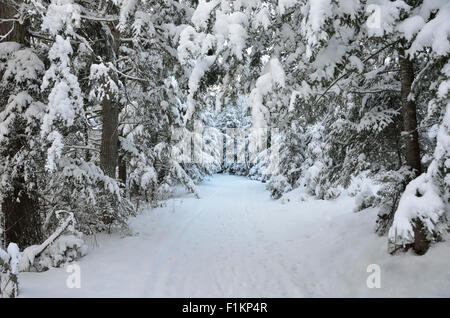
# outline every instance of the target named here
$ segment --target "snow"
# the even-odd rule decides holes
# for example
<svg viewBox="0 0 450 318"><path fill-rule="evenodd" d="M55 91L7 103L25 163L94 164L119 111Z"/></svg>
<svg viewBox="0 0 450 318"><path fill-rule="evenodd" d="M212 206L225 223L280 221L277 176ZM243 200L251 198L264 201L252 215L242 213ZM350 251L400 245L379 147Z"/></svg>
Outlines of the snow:
<svg viewBox="0 0 450 318"><path fill-rule="evenodd" d="M278 0L278 9L281 15L282 15L285 13L286 9L288 9L293 6L297 3L297 0Z"/></svg>
<svg viewBox="0 0 450 318"><path fill-rule="evenodd" d="M429 232L435 231L435 226L443 215L445 211L445 206L439 194L439 189L433 184L428 175L424 173L420 176L408 184L400 200L399 205L395 214L393 225L389 231L389 239L395 243L399 240L403 240L399 243L412 243L414 236L412 224L412 219L420 218Z"/></svg>
<svg viewBox="0 0 450 318"><path fill-rule="evenodd" d="M8 248L7 246L7 251L10 256L10 262L9 260L11 271L11 273L16 274L18 274L18 267L20 256L20 251L18 245L14 243L9 243Z"/></svg>
<svg viewBox="0 0 450 318"><path fill-rule="evenodd" d="M255 18L254 22L255 26L262 26L266 31L270 25L271 21L270 20L270 15L269 11L266 7L262 7L264 8L261 8L255 17Z"/></svg>
<svg viewBox="0 0 450 318"><path fill-rule="evenodd" d="M420 30L425 24L425 23L424 19L420 16L414 16L404 20L403 22L399 24L398 29L405 37L408 41L412 39Z"/></svg>
<svg viewBox="0 0 450 318"><path fill-rule="evenodd" d="M429 17L432 12L442 7L447 4L448 4L448 0L424 0L420 7L419 13L425 20Z"/></svg>
<svg viewBox="0 0 450 318"><path fill-rule="evenodd" d="M446 108L442 121L442 123L439 128L437 135L437 143L435 151L434 156L437 159L448 157L450 150L450 102L448 102Z"/></svg>
<svg viewBox="0 0 450 318"><path fill-rule="evenodd" d="M192 94L196 92L199 86L202 77L208 70L214 62L216 57L217 56L206 56L208 57L198 59L192 72L189 78L189 85L190 93Z"/></svg>
<svg viewBox="0 0 450 318"><path fill-rule="evenodd" d="M273 82L278 84L283 87L285 86L285 74L282 66L280 62L277 58L272 58L269 65L270 67L270 71L272 79Z"/></svg>
<svg viewBox="0 0 450 318"><path fill-rule="evenodd" d="M228 27L230 44L232 47L232 51L235 56L240 60L242 60L242 52L245 47L246 42L245 41L247 37L247 34L244 28L239 24L230 24Z"/></svg>
<svg viewBox="0 0 450 318"><path fill-rule="evenodd" d="M74 29L80 27L80 23L81 15L80 17L81 10L78 4L73 3L73 0L53 0L47 9L47 13L43 20L42 25L42 30L47 31L54 35L58 34L62 29L66 28L65 33L70 33L74 32Z"/></svg>
<svg viewBox="0 0 450 318"><path fill-rule="evenodd" d="M2 140L8 135L9 131L9 126L13 123L16 116L16 112L23 112L26 107L32 100L31 96L25 92L21 92L16 95L10 96L8 103L4 109L0 113L0 140Z"/></svg>
<svg viewBox="0 0 450 318"><path fill-rule="evenodd" d="M356 195L355 200L355 205L354 212L358 212L367 208L370 207L373 202L375 198L374 194L371 188L369 187L365 187L360 193Z"/></svg>
<svg viewBox="0 0 450 318"><path fill-rule="evenodd" d="M248 99L249 104L251 107L252 113L253 127L259 128L266 127L267 109L263 103L263 97L268 94L275 88L275 84L281 87L285 87L285 74L283 68L281 64L277 58L272 58L265 66L261 76L257 80L254 88L251 92Z"/></svg>
<svg viewBox="0 0 450 318"><path fill-rule="evenodd" d="M314 32L318 32L329 16L330 12L331 2L330 0L317 0L313 1L309 1L310 9L308 17L310 26L312 31Z"/></svg>
<svg viewBox="0 0 450 318"><path fill-rule="evenodd" d="M124 31L125 29L128 18L135 9L137 4L137 0L122 0L120 4L120 16L118 28L120 31Z"/></svg>
<svg viewBox="0 0 450 318"><path fill-rule="evenodd" d="M7 81L13 81L18 84L27 82L30 86L34 85L32 83L40 76L44 69L44 64L39 58L30 48L25 48L11 53L11 58L7 62L5 66L4 74L2 80L6 82ZM5 50L9 54L8 50L11 50L16 47L13 45L8 46L0 46L0 51ZM0 63L0 69L4 68ZM4 44L9 44L7 43L1 43ZM1 52L0 56L3 55Z"/></svg>
<svg viewBox="0 0 450 318"><path fill-rule="evenodd" d="M248 20L245 14L241 12L235 12L231 14L225 14L219 11L217 14L216 22L214 26L214 29L216 33L215 35L222 46L226 43L231 48L231 52L240 60L242 60L242 52L245 48L246 44L246 40L248 36L245 28L248 24Z"/></svg>
<svg viewBox="0 0 450 318"><path fill-rule="evenodd" d="M187 120L191 118L195 110L195 104L194 95L200 85L200 81L203 76L209 69L215 61L216 57L214 54L213 56L207 56L203 58L198 58L193 69L191 74L189 77L189 94L187 98L188 109L184 117L184 121L187 122Z"/></svg>
<svg viewBox="0 0 450 318"><path fill-rule="evenodd" d="M117 85L114 80L113 81L109 74L110 72L110 68L101 62L100 64L92 64L90 68L90 72L89 79L92 83L97 81L101 83L100 88L96 90L92 90L89 95L90 100L102 100L107 92L114 95L118 94L119 90Z"/></svg>
<svg viewBox="0 0 450 318"><path fill-rule="evenodd" d="M206 27L206 23L208 20L210 16L211 12L220 2L220 0L212 0L208 2L204 0L200 0L196 9L191 19L192 23L196 26L198 27L203 26L201 27Z"/></svg>
<svg viewBox="0 0 450 318"><path fill-rule="evenodd" d="M185 63L189 59L190 55L196 56L198 54L199 50L197 43L203 43L204 38L204 34L196 32L192 26L186 26L180 33L179 41L179 45L177 49L178 58L181 64Z"/></svg>
<svg viewBox="0 0 450 318"><path fill-rule="evenodd" d="M316 70L310 77L318 80L322 77L326 78L331 77L335 71L336 63L342 60L349 49L349 46L343 43L341 39L338 39L335 35L332 38L328 40L328 44L325 48L321 49L313 64ZM352 58L352 62L353 64L357 61Z"/></svg>
<svg viewBox="0 0 450 318"><path fill-rule="evenodd" d="M450 293L450 270L448 266L450 243L446 242L432 246L427 254L421 257L408 252L400 257L389 255L386 251L386 239L373 233L377 210L369 209L354 214L355 197L344 196L333 201L314 200L290 194L297 200L273 201L262 183L235 176L217 175L198 187L202 198L198 200L191 195L180 193L168 201L164 207L146 211L129 221L133 236L125 236L100 234L91 239L90 253L79 261L82 288L68 288L65 283L70 274L62 268L40 273L20 273L20 297L347 297L448 297ZM366 282L370 274L367 270L371 264L379 265L381 270L381 288L368 289Z"/></svg>
<svg viewBox="0 0 450 318"><path fill-rule="evenodd" d="M431 47L435 53L439 56L443 56L450 52L450 43L449 39L450 33L450 21L448 17L450 16L450 3L446 3L445 5L443 4L435 18L430 21L423 26L408 51L411 54L416 52L420 50L425 47Z"/></svg>
<svg viewBox="0 0 450 318"><path fill-rule="evenodd" d="M44 118L44 123L45 127L49 127L55 119L54 118L57 114L62 116L67 122L68 126L72 125L74 120L75 115L75 111L72 106L72 101L70 97L70 88L66 82L58 82L55 86L49 96L49 115Z"/></svg>
<svg viewBox="0 0 450 318"><path fill-rule="evenodd" d="M2 249L0 247L0 261L4 263L9 263L10 257L10 255Z"/></svg>
<svg viewBox="0 0 450 318"><path fill-rule="evenodd" d="M353 18L356 14L361 5L361 1L359 0L346 0L344 1L339 1L338 4L338 11L340 14L341 15L347 14L351 16Z"/></svg>
<svg viewBox="0 0 450 318"><path fill-rule="evenodd" d="M21 45L19 43L15 42L3 42L1 43L0 44L0 59L5 59L11 54L20 49ZM3 69L3 65L1 63L0 65Z"/></svg>
<svg viewBox="0 0 450 318"><path fill-rule="evenodd" d="M88 251L88 246L84 242L80 235L76 235L70 234L68 235L62 235L55 240L41 255L38 264L41 268L48 268L52 266L56 267L60 267L62 264L78 259L82 256L86 255Z"/></svg>
<svg viewBox="0 0 450 318"><path fill-rule="evenodd" d="M56 170L56 164L57 160L61 157L62 150L64 146L62 140L62 136L59 132L55 131L52 131L48 136L48 140L52 142L52 145L48 148L47 153L47 161L45 167L47 169L52 172Z"/></svg>
<svg viewBox="0 0 450 318"><path fill-rule="evenodd" d="M435 181L440 174L439 168L449 169L449 165L450 139L449 135L450 119L450 103L448 103L437 135L437 141L433 160L426 171L408 184L400 199L399 205L395 214L393 224L389 232L389 240L397 245L412 243L414 240L414 233L412 223L415 219L421 219L428 234L442 234L445 228L445 221L447 217L445 201L449 194L447 190L442 199L441 192ZM449 184L448 172L443 179L444 184ZM441 164L446 168L438 166L440 160L445 161Z"/></svg>
<svg viewBox="0 0 450 318"><path fill-rule="evenodd" d="M115 231L145 200L152 203L139 216L128 219L133 236L101 235L90 237L92 253L82 259L83 290L65 288L66 271L56 268L41 274L22 274L24 295L109 296L408 296L448 295L448 243L433 243L430 252L418 259L411 251L391 258L387 246L414 242L413 224L420 218L428 234L448 235L450 191L450 64L441 63L450 54L450 0L342 0L237 0L161 1L111 0L102 9L92 1L59 0L31 1L20 7L34 33L30 44L0 43L0 63L2 102L0 117L0 180L0 198L27 189L38 202L45 203L36 221L49 220L54 209L73 211L79 229L86 233L106 230L111 223ZM399 97L398 48L404 38L417 71L412 90L429 92L417 99L417 122L422 148L420 160L428 171L409 184L403 193L410 174L400 150L404 149L405 135L395 129L402 110L395 96ZM22 269L26 270L56 267L86 252L81 237L60 233L45 245L23 247ZM120 163L126 163L127 174L125 183L102 172L105 144L117 142L105 135L101 101L108 97L120 110L118 117L120 136ZM382 290L366 289L367 268L382 268ZM196 188L203 179L220 170L260 180L266 184L220 175ZM12 190L16 176L23 176L27 188ZM113 56L101 48L112 41L118 44ZM190 192L171 198L175 187L183 185ZM374 227L383 234L392 225L388 238L373 235ZM222 165L225 139L227 162ZM0 249L0 259L11 257Z"/></svg>
<svg viewBox="0 0 450 318"><path fill-rule="evenodd" d="M43 91L54 84L48 98L48 110L43 119L41 135L44 136L51 132L54 122L59 118L63 120L67 126L71 126L74 121L76 112L81 110L83 103L81 97L81 90L79 86L77 77L71 73L71 56L73 51L69 40L57 35L53 44L49 52L49 57L52 61L51 65L44 75L41 87Z"/></svg>
<svg viewBox="0 0 450 318"><path fill-rule="evenodd" d="M366 130L373 130L379 132L386 128L388 126L395 120L392 119L399 115L398 110L390 109L384 109L380 106L377 106L365 112L359 123L355 127L358 132Z"/></svg>
<svg viewBox="0 0 450 318"><path fill-rule="evenodd" d="M386 33L389 33L393 31L395 27L395 24L399 16L402 9L407 10L410 8L404 1L395 0L397 1L383 0L372 0L368 2L368 9L372 9L374 11L368 10L369 17L367 25L366 23L368 34L370 36L382 36Z"/></svg>
<svg viewBox="0 0 450 318"><path fill-rule="evenodd" d="M154 168L152 167L145 167L144 170L145 171L142 175L140 184L142 188L146 189L150 187L149 186L157 181L157 174Z"/></svg>
<svg viewBox="0 0 450 318"><path fill-rule="evenodd" d="M353 66L357 68L358 72L362 72L364 68L364 66L362 62L357 56L353 55L349 57L349 61L351 64Z"/></svg>

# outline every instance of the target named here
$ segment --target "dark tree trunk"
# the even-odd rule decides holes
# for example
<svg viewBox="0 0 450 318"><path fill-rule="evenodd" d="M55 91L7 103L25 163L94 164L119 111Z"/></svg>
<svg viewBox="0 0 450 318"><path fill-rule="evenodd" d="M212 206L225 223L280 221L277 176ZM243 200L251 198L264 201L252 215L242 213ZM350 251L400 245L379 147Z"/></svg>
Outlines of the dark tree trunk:
<svg viewBox="0 0 450 318"><path fill-rule="evenodd" d="M5 246L11 242L17 243L21 249L30 245L38 243L41 239L41 229L38 200L35 197L27 188L23 174L23 167L18 167L18 172L12 181L11 189L0 203L2 213L4 217L4 232ZM27 141L24 136L24 132L26 124L16 120L14 125L16 129L10 135L5 150L0 157L12 157L20 151L23 146ZM23 45L26 45L26 31L25 26L16 21L0 23L0 35L9 35L2 41L13 41ZM0 0L0 18L7 19L14 19L16 11L9 1Z"/></svg>
<svg viewBox="0 0 450 318"><path fill-rule="evenodd" d="M119 178L124 185L126 185L127 179L127 169L126 160L124 156L120 156L119 159Z"/></svg>
<svg viewBox="0 0 450 318"><path fill-rule="evenodd" d="M127 176L127 165L126 156L122 146L121 145L121 141L118 141L118 147L120 150L120 154L118 159L119 175L119 179L125 186L126 188ZM122 130L121 135L123 138L123 132Z"/></svg>
<svg viewBox="0 0 450 318"><path fill-rule="evenodd" d="M414 78L413 62L405 55L405 50L402 46L399 50L400 75L401 79L401 88L402 110L404 130L407 134L405 137L406 163L414 172L416 176L420 175L421 171L420 148L417 127L417 122L416 105L415 101L409 98ZM425 254L428 249L430 243L426 236L422 221L418 219L414 219L414 242L412 246L415 252L420 255Z"/></svg>
<svg viewBox="0 0 450 318"><path fill-rule="evenodd" d="M113 96L112 92L106 92L105 96L102 103L102 117L103 121L102 126L102 137L100 155L100 165L105 174L113 178L116 178L116 170L118 163L118 137L119 109L119 105L116 101L117 98ZM115 64L116 55L118 51L119 45L120 34L113 24L110 24L112 38L108 35L106 35L107 39L107 47L106 47L108 58L111 63ZM115 74L110 74L113 80L117 80Z"/></svg>
<svg viewBox="0 0 450 318"><path fill-rule="evenodd" d="M399 55L400 70L401 86L402 111L404 131L408 134L405 138L406 159L406 163L412 170L413 168L417 177L421 172L420 150L417 126L416 102L408 98L410 94L412 85L414 78L413 62L406 57L404 48L399 48Z"/></svg>
<svg viewBox="0 0 450 318"><path fill-rule="evenodd" d="M399 169L403 166L402 157L402 153L400 145L398 141L397 142L397 153L398 165L398 169Z"/></svg>
<svg viewBox="0 0 450 318"><path fill-rule="evenodd" d="M15 181L16 184L12 193L5 198L2 203L2 211L4 215L5 223L5 246L11 242L17 243L19 247L23 248L40 242L41 238L41 229L37 201L30 196L26 191L25 184L23 177L18 177Z"/></svg>
<svg viewBox="0 0 450 318"><path fill-rule="evenodd" d="M117 177L116 176L116 169L118 161L118 116L119 112L118 105L112 101L109 97L105 97L102 104L102 115L103 119L102 130L102 136L100 156L100 163L101 167L105 174L113 178Z"/></svg>
<svg viewBox="0 0 450 318"><path fill-rule="evenodd" d="M0 36L9 35L1 42L11 41L16 42L21 44L25 44L25 38L26 30L24 25L16 21L9 21L0 23ZM17 13L15 9L12 5L10 1L6 0L0 0L0 18L7 19L14 19L15 14Z"/></svg>
<svg viewBox="0 0 450 318"><path fill-rule="evenodd" d="M413 222L414 240L415 238L413 245L412 244L413 249L418 255L422 255L426 253L428 250L430 245L430 241L427 237L426 235L425 226L421 220L419 219L414 219Z"/></svg>

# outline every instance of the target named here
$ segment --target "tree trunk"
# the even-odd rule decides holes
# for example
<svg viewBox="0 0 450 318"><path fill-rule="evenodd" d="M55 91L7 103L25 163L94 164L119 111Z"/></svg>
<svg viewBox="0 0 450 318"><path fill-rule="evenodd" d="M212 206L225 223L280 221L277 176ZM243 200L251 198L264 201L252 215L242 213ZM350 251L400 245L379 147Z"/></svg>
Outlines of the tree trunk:
<svg viewBox="0 0 450 318"><path fill-rule="evenodd" d="M414 171L417 177L421 172L420 150L417 127L416 102L409 98L414 77L413 62L406 57L404 48L399 48L399 59L400 67L401 89L402 111L404 131L408 134L405 136L406 164Z"/></svg>
<svg viewBox="0 0 450 318"><path fill-rule="evenodd" d="M417 127L416 102L408 97L411 92L412 84L414 80L414 74L413 63L405 54L405 50L402 46L399 50L399 56L401 83L401 88L402 110L404 130L407 134L405 137L406 163L414 172L416 177L421 174L420 148ZM414 219L414 242L412 246L414 250L417 254L422 255L427 251L430 243L426 236L422 221L418 219Z"/></svg>
<svg viewBox="0 0 450 318"><path fill-rule="evenodd" d="M26 30L24 25L16 21L9 21L0 23L0 35L3 36L9 34L6 38L2 40L2 42L11 41L16 42L21 44L25 44L25 38ZM15 9L12 5L9 0L0 0L0 18L7 19L14 19L15 14L17 13Z"/></svg>
<svg viewBox="0 0 450 318"><path fill-rule="evenodd" d="M33 199L27 191L23 177L19 177L13 182L15 183L13 191L1 202L2 212L4 215L5 231L4 235L6 242L4 242L5 247L12 241L22 248L38 243L41 239L41 226L39 217L37 200Z"/></svg>
<svg viewBox="0 0 450 318"><path fill-rule="evenodd" d="M102 135L100 157L100 163L101 167L105 174L113 178L117 177L116 176L116 169L118 161L118 114L119 114L118 105L113 102L110 97L105 97L103 101L102 110L103 123L102 126Z"/></svg>
<svg viewBox="0 0 450 318"><path fill-rule="evenodd" d="M103 121L102 126L102 136L100 154L100 165L104 173L112 178L116 178L116 170L118 163L118 135L119 109L119 103L116 102L116 97L110 92L104 92L106 93L102 103L102 117ZM116 55L118 51L119 45L120 34L113 24L109 24L112 37L107 36L107 51L108 59L111 63L115 64ZM110 74L113 80L117 81L115 74Z"/></svg>
<svg viewBox="0 0 450 318"><path fill-rule="evenodd" d="M5 246L12 242L16 243L21 248L37 243L41 240L41 228L38 202L34 195L27 189L26 183L23 174L23 167L16 167L19 171L16 176L12 181L12 190L8 192L2 201L0 201L1 209L4 219L4 242ZM23 146L27 141L24 136L25 124L17 119L14 125L15 129L8 140L8 144L4 147L5 151L0 156L3 157L12 157L20 151ZM8 35L4 41L14 41L22 45L26 45L26 32L25 27L15 20L14 22L8 22L0 23L0 36ZM0 18L7 19L14 19L16 11L9 2L0 0Z"/></svg>
<svg viewBox="0 0 450 318"><path fill-rule="evenodd" d="M126 185L127 179L127 169L126 160L124 156L120 156L119 159L119 178L124 185Z"/></svg>

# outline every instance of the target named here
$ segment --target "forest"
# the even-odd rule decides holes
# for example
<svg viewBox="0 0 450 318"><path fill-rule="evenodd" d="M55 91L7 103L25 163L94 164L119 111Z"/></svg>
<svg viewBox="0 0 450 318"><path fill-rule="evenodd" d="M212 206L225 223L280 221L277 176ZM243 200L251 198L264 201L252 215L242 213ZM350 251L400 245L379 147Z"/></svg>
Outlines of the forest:
<svg viewBox="0 0 450 318"><path fill-rule="evenodd" d="M268 223L284 222L293 232L301 233L301 222L323 212L306 211L292 222L276 207L289 206L294 214L304 205L332 204L328 210L349 212L341 227L356 232L354 220L360 215L367 226L359 230L356 240L377 240L373 248L391 262L426 259L426 264L448 264L450 218L450 1L446 0L46 0L0 0L0 298L20 296L21 276L30 281L47 270L90 257L88 238L114 235L133 236L141 217L146 220L148 235L159 235L160 227L152 224L173 224L167 213L156 220L152 210L189 208L193 212L203 204L213 210L220 208L224 219L238 201L247 207L227 220L236 226L249 210L267 211L258 202L267 194L267 205L272 208ZM215 180L227 190L215 193L209 186ZM234 288L231 296L260 295ZM259 223L257 214L242 235ZM176 201L180 193L193 198ZM269 227L261 236L273 235ZM164 272L169 285L171 272ZM265 188L260 194L253 187Z"/></svg>

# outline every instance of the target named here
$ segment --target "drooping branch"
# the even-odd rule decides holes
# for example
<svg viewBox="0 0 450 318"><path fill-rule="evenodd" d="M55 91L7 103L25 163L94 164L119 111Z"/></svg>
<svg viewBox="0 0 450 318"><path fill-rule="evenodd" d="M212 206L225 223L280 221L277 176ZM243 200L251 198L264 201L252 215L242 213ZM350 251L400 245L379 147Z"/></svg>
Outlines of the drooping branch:
<svg viewBox="0 0 450 318"><path fill-rule="evenodd" d="M327 88L319 97L312 106L316 106L321 99L331 90L331 88L335 86L338 82L354 72L355 72L355 69L351 69L347 71L347 72L340 76L334 81L333 81L331 85L327 87ZM362 61L363 64L373 58L386 49L393 46L399 42L399 40L392 42L381 48Z"/></svg>
<svg viewBox="0 0 450 318"><path fill-rule="evenodd" d="M33 263L35 258L37 257L65 231L69 226L74 224L75 220L74 219L73 213L68 212L64 210L56 211L57 214L64 212L69 213L69 215L63 222L55 231L52 235L47 238L42 244L38 245L33 245L28 247L23 251L22 256L19 262L18 267L20 272L28 271Z"/></svg>

